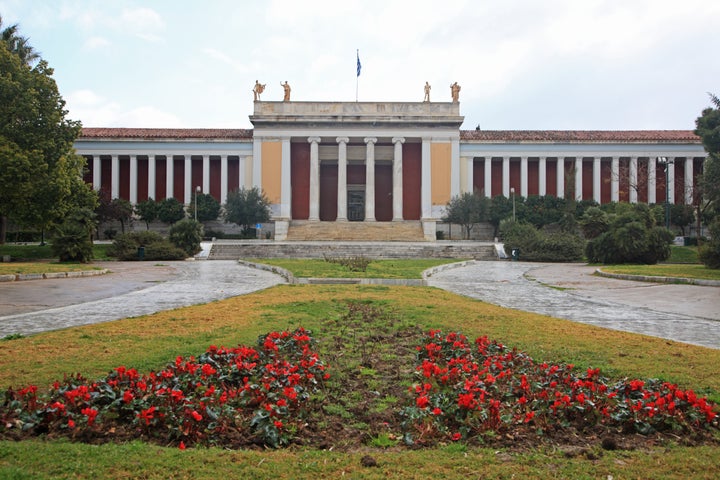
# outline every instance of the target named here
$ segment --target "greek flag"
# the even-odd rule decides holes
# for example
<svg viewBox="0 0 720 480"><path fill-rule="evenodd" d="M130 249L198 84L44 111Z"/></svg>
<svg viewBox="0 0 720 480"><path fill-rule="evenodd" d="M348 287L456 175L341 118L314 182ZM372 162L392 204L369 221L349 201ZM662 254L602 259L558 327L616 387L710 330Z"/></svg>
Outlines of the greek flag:
<svg viewBox="0 0 720 480"><path fill-rule="evenodd" d="M357 51L357 74L358 78L361 73L361 63L359 57L359 48Z"/></svg>

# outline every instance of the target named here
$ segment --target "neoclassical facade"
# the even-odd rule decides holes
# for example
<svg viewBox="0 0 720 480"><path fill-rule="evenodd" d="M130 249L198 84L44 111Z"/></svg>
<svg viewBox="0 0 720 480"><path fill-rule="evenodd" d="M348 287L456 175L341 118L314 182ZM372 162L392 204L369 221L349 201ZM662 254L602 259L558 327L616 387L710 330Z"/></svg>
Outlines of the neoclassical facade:
<svg viewBox="0 0 720 480"><path fill-rule="evenodd" d="M154 129L86 128L76 143L76 151L88 159L87 181L113 198L124 198L134 203L150 198L161 200L171 196L189 205L195 190L210 194L223 204L229 191L241 187L260 187L271 201L276 240L282 240L296 222L420 222L426 239L434 239L436 226L449 199L463 192L479 191L486 196L554 195L606 203L612 201L690 203L706 154L699 139L690 131L503 131L461 130L460 103L416 102L254 102L253 129Z"/></svg>

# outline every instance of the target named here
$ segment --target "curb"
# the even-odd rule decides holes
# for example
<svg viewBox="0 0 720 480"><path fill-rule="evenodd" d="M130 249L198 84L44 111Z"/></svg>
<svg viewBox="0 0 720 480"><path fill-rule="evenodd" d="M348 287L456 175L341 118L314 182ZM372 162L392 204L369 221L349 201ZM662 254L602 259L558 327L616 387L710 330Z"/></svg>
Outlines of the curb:
<svg viewBox="0 0 720 480"><path fill-rule="evenodd" d="M600 269L596 269L595 274L602 277L634 281L638 281L654 283L675 284L683 284L703 286L720 287L720 281L716 280L699 279L680 277L648 276L641 275L619 274L604 272Z"/></svg>
<svg viewBox="0 0 720 480"><path fill-rule="evenodd" d="M436 274L446 270L464 267L478 262L475 260L467 260L465 261L445 264L436 266L423 271L422 276L423 282L427 282L428 278Z"/></svg>
<svg viewBox="0 0 720 480"><path fill-rule="evenodd" d="M74 271L70 272L54 272L25 274L8 274L0 275L0 282L26 281L33 280L68 278L73 278L88 277L106 274L109 273L109 269L103 269L99 270Z"/></svg>
<svg viewBox="0 0 720 480"><path fill-rule="evenodd" d="M291 272L283 268L275 266L241 260L238 260L238 263L245 266L256 269L266 271L277 274L281 276L290 284L294 284L299 283Z"/></svg>

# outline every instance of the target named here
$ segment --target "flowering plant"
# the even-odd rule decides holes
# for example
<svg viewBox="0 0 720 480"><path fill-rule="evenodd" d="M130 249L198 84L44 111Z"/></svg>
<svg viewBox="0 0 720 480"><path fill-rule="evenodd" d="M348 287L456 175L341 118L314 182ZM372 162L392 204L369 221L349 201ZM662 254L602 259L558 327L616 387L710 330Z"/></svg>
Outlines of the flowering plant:
<svg viewBox="0 0 720 480"><path fill-rule="evenodd" d="M141 375L133 368L117 367L103 380L90 382L79 375L67 377L61 382L57 380L46 395L39 395L35 386L6 391L0 410L0 434L12 431L58 432L77 437L100 436L113 432L153 438L164 443L176 443L182 448L194 444L215 444L238 435L251 437L250 441L274 447L287 444L297 430L302 428L307 401L329 376L314 347L310 331L299 328L292 332L273 332L260 336L256 348L241 345L233 348L211 346L198 359L178 357L162 371Z"/></svg>
<svg viewBox="0 0 720 480"><path fill-rule="evenodd" d="M575 373L573 365L554 365L536 362L526 354L481 336L472 343L461 333L444 334L438 330L431 330L421 345L417 347L417 372L420 382L410 388L414 404L403 409L405 440L409 443L423 442L438 437L455 441L489 432L498 433L522 430L548 435L560 429L573 427L580 431L589 431L598 427L647 434L657 431L690 432L706 428L717 428L717 407L690 390L682 390L676 385L656 380L624 380L614 383L601 376L600 369L590 368L579 374Z"/></svg>

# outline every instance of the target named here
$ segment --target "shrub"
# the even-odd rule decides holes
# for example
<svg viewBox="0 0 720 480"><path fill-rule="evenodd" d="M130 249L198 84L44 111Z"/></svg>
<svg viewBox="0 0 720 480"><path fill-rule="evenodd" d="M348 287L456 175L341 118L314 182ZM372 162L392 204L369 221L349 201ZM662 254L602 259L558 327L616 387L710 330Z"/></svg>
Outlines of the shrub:
<svg viewBox="0 0 720 480"><path fill-rule="evenodd" d="M191 219L183 219L173 225L170 230L169 235L169 239L172 244L186 252L187 256L192 256L201 251L201 243L203 235L203 228L201 223Z"/></svg>
<svg viewBox="0 0 720 480"><path fill-rule="evenodd" d="M150 231L137 231L119 235L108 250L108 255L123 260L139 260L138 251L138 247L144 247L145 251L144 260L148 261L153 260L180 260L186 257L184 250L178 248L165 239L158 233Z"/></svg>
<svg viewBox="0 0 720 480"><path fill-rule="evenodd" d="M184 205L174 198L167 198L159 202L157 209L157 217L164 223L169 224L173 224L185 217Z"/></svg>
<svg viewBox="0 0 720 480"><path fill-rule="evenodd" d="M672 239L672 235L667 229L655 226L655 216L650 208L646 205L640 204L616 209L619 213L611 217L608 230L591 240L586 246L586 256L590 262L610 264L628 263L654 264L670 257L670 243Z"/></svg>
<svg viewBox="0 0 720 480"><path fill-rule="evenodd" d="M710 226L711 240L699 247L698 254L699 260L707 267L713 269L720 269L720 218L716 218Z"/></svg>
<svg viewBox="0 0 720 480"><path fill-rule="evenodd" d="M520 249L520 259L530 261L557 262L576 261L582 259L585 241L576 234L564 232L554 233L546 233L537 229L529 224L506 221L501 223L500 229L504 244L505 251L509 252L515 249Z"/></svg>
<svg viewBox="0 0 720 480"><path fill-rule="evenodd" d="M54 236L51 247L52 254L57 256L61 262L76 262L87 263L93 260L93 245L90 239L88 230L82 226L71 222L66 222L59 228L59 232Z"/></svg>
<svg viewBox="0 0 720 480"><path fill-rule="evenodd" d="M329 263L338 264L344 267L353 272L365 272L368 266L372 261L366 257L362 256L357 256L346 258L340 258L324 256L324 260Z"/></svg>

